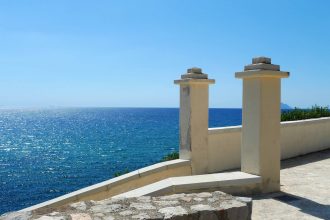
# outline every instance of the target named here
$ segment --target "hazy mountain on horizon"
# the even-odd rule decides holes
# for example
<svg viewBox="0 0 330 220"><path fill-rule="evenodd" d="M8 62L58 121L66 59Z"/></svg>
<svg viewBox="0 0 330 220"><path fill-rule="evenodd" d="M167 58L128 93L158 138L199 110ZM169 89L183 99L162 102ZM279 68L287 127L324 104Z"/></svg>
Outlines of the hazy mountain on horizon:
<svg viewBox="0 0 330 220"><path fill-rule="evenodd" d="M287 104L283 103L281 103L281 109L294 109L292 107Z"/></svg>

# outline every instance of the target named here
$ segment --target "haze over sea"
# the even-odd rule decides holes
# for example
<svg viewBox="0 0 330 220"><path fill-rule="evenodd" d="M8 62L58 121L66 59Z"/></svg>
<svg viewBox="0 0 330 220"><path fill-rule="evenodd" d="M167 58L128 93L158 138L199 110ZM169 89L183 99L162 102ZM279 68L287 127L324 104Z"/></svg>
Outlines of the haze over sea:
<svg viewBox="0 0 330 220"><path fill-rule="evenodd" d="M179 135L178 131L179 121L179 110L175 108L67 108L63 109L23 110L0 110L0 213L21 209L59 196L102 181L112 178L115 172L127 170L132 171L139 168L159 162L163 156L178 149ZM241 109L210 109L209 127L241 125Z"/></svg>

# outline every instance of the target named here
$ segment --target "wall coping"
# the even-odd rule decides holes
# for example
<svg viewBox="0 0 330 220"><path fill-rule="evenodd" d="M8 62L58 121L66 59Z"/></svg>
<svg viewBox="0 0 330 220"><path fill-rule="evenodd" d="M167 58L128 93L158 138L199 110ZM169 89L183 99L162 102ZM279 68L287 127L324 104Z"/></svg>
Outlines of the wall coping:
<svg viewBox="0 0 330 220"><path fill-rule="evenodd" d="M139 169L129 173L92 185L78 190L64 195L26 208L20 211L30 211L48 207L53 206L61 205L65 203L69 203L76 202L85 197L91 195L101 192L109 190L113 187L129 181L135 180L139 178L154 174L162 171L176 168L184 166L190 166L190 160L178 159L159 163Z"/></svg>
<svg viewBox="0 0 330 220"><path fill-rule="evenodd" d="M303 125L316 124L330 121L330 117L324 117L320 118L316 118L303 120L290 121L287 121L281 122L281 127L302 126L300 125ZM238 125L240 126L235 126L219 127L209 128L208 130L208 134L211 135L226 133L241 132L242 126L243 125Z"/></svg>
<svg viewBox="0 0 330 220"><path fill-rule="evenodd" d="M321 118L316 118L303 120L293 121L289 121L281 122L281 126L287 127L292 126L298 126L304 124L312 124L326 122L330 121L330 117L323 117Z"/></svg>
<svg viewBox="0 0 330 220"><path fill-rule="evenodd" d="M206 190L212 188L230 187L236 186L243 189L245 185L256 184L261 183L261 177L259 176L237 171L231 172L208 174L188 176L173 177L162 180L121 194L115 196L112 198L119 198L123 197L127 198L143 196L158 196L167 194L178 193L186 193L192 191L201 191Z"/></svg>
<svg viewBox="0 0 330 220"><path fill-rule="evenodd" d="M216 134L225 133L240 132L242 127L241 125L237 126L233 126L221 127L210 128L208 129L208 133L209 135Z"/></svg>

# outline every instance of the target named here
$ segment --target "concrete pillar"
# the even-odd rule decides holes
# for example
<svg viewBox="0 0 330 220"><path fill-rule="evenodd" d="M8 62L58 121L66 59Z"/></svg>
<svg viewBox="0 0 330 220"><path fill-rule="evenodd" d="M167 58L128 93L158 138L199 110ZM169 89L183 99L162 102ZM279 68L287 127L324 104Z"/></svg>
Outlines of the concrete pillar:
<svg viewBox="0 0 330 220"><path fill-rule="evenodd" d="M243 78L243 101L242 124L241 164L241 170L244 172L261 176L262 179L261 192L274 192L280 190L280 118L281 112L280 108L281 96L281 78L288 78L289 72L280 71L280 65L271 64L271 59L266 57L258 57L252 59L252 64L245 66L244 71L235 73L236 78Z"/></svg>
<svg viewBox="0 0 330 220"><path fill-rule="evenodd" d="M202 174L207 173L208 165L208 116L209 84L214 84L216 80L209 79L207 74L202 73L202 69L194 67L188 70L186 74L180 76L182 78L173 82L180 85L180 159L187 159L191 160L192 166L192 174Z"/></svg>

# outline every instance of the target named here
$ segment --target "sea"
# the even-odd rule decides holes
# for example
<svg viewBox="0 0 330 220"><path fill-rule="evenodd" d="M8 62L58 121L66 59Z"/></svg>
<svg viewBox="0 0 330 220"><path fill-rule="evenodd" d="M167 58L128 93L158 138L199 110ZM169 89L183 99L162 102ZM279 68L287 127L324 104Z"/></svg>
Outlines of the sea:
<svg viewBox="0 0 330 220"><path fill-rule="evenodd" d="M132 171L158 162L169 153L178 151L179 143L179 109L175 108L56 108L52 109L28 109L12 110L4 109L0 110L0 214L25 208L114 177L115 172ZM240 125L242 120L241 115L241 109L211 109L209 111L209 127L218 127Z"/></svg>

